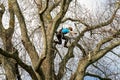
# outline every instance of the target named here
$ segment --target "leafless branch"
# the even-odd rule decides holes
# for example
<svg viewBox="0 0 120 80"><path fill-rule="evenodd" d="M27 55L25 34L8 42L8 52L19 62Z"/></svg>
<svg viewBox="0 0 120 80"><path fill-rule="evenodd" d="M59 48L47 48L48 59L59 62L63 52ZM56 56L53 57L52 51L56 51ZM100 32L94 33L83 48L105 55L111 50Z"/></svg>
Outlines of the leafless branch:
<svg viewBox="0 0 120 80"><path fill-rule="evenodd" d="M37 80L36 74L35 73L31 66L29 66L23 62L22 61L18 56L18 51L16 51L12 54L8 53L5 51L3 51L0 47L0 54L6 57L11 58L16 60L19 65L29 73L34 80Z"/></svg>
<svg viewBox="0 0 120 80"><path fill-rule="evenodd" d="M46 0L46 2L45 7L38 13L41 15L47 10L49 2L49 0Z"/></svg>
<svg viewBox="0 0 120 80"><path fill-rule="evenodd" d="M55 47L55 49L60 57L61 61L62 59L62 57L58 49Z"/></svg>
<svg viewBox="0 0 120 80"><path fill-rule="evenodd" d="M100 71L105 75L104 71L97 66L93 64L91 65Z"/></svg>
<svg viewBox="0 0 120 80"><path fill-rule="evenodd" d="M61 1L62 0L60 0L58 1L49 7L47 11L50 13L50 12L58 6Z"/></svg>
<svg viewBox="0 0 120 80"><path fill-rule="evenodd" d="M68 9L69 5L71 1L72 0L61 0L60 11L54 19L54 26L55 28L53 29L57 29L59 25L61 22L61 21L64 17Z"/></svg>
<svg viewBox="0 0 120 80"><path fill-rule="evenodd" d="M61 23L63 23L69 20L74 22L78 22L84 25L85 26L89 27L91 26L82 20L70 18L66 18L62 20Z"/></svg>
<svg viewBox="0 0 120 80"><path fill-rule="evenodd" d="M69 47L69 48L67 53L62 60L62 63L61 61L59 71L57 77L59 79L61 79L63 76L65 71L66 65L66 64L70 58L74 57L73 52L74 46L73 46Z"/></svg>
<svg viewBox="0 0 120 80"><path fill-rule="evenodd" d="M88 72L84 74L87 76L89 76L99 78L101 80L112 80L109 78L103 78L100 76L95 74L89 73Z"/></svg>
<svg viewBox="0 0 120 80"><path fill-rule="evenodd" d="M20 26L22 38L22 42L24 46L28 52L30 56L34 67L35 67L36 64L39 58L39 57L36 50L35 49L35 48L29 38L28 33L27 35L27 30L24 17L22 14L22 13L17 2L17 0L11 0L13 1L10 0L13 5L13 9L18 19Z"/></svg>
<svg viewBox="0 0 120 80"><path fill-rule="evenodd" d="M113 22L114 19L116 14L119 9L120 4L119 6L117 6L116 10L115 10L110 19L105 22L101 23L97 25L92 26L87 30L92 30L106 26Z"/></svg>
<svg viewBox="0 0 120 80"><path fill-rule="evenodd" d="M112 53L120 58L120 55L116 53L112 50L109 52L113 52Z"/></svg>
<svg viewBox="0 0 120 80"><path fill-rule="evenodd" d="M35 30L31 33L29 37L30 37L42 26L37 27L39 28L33 29Z"/></svg>
<svg viewBox="0 0 120 80"><path fill-rule="evenodd" d="M94 51L96 51L96 52L100 50L101 46L106 43L117 37L117 35L119 35L120 34L119 30L117 33L116 31L113 35L106 38L105 38L98 43Z"/></svg>
<svg viewBox="0 0 120 80"><path fill-rule="evenodd" d="M110 51L116 47L120 45L120 41L115 41L117 42L113 42L113 43L108 45L108 46L103 49L101 49L98 53L93 56L93 62L99 59L105 55L106 53Z"/></svg>
<svg viewBox="0 0 120 80"><path fill-rule="evenodd" d="M116 14L119 9L120 5L118 5L110 19L102 23L100 23L96 25L92 25L92 26L83 21L78 19L66 18L62 20L62 23L68 20L72 21L76 21L81 23L87 27L80 33L82 34L86 33L85 32L93 30L99 28L106 26L113 22L114 19Z"/></svg>
<svg viewBox="0 0 120 80"><path fill-rule="evenodd" d="M82 51L84 57L86 54L87 54L83 47L79 44L75 45Z"/></svg>

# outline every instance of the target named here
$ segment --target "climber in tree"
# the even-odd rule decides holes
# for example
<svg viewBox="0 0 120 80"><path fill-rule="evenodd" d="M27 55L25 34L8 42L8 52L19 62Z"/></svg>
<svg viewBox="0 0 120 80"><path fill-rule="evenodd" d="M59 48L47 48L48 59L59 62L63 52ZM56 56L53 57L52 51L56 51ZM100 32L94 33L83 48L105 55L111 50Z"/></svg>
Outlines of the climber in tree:
<svg viewBox="0 0 120 80"><path fill-rule="evenodd" d="M71 35L76 34L78 33L73 32L73 28L71 27L67 27L69 28L63 28L59 30L56 34L56 36L58 40L59 41L55 41L55 43L60 44L62 44L62 39L66 40L65 41L64 46L65 47L69 48L67 47L68 37L65 36L65 34L70 33Z"/></svg>

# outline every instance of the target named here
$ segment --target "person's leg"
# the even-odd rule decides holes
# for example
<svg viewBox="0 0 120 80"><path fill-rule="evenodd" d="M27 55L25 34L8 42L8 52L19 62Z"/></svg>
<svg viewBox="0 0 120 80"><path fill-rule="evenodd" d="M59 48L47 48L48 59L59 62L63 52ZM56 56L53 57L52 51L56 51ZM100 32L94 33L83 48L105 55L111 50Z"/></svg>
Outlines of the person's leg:
<svg viewBox="0 0 120 80"><path fill-rule="evenodd" d="M64 41L65 39L64 46L65 47L69 48L67 46L68 40L68 38L64 36L63 37Z"/></svg>
<svg viewBox="0 0 120 80"><path fill-rule="evenodd" d="M62 44L62 34L61 33L57 33L56 36L58 40L59 41L55 41L55 43L60 44Z"/></svg>

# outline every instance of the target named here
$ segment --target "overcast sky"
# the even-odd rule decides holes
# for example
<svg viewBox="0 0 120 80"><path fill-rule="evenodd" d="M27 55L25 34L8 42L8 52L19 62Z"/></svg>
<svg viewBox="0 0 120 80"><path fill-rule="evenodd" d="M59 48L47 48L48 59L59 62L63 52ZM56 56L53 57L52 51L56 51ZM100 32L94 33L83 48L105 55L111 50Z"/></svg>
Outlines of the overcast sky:
<svg viewBox="0 0 120 80"><path fill-rule="evenodd" d="M79 0L77 1L81 3L80 4L85 6L86 7L90 9L96 9L96 7L103 7L103 5L108 1L106 0Z"/></svg>

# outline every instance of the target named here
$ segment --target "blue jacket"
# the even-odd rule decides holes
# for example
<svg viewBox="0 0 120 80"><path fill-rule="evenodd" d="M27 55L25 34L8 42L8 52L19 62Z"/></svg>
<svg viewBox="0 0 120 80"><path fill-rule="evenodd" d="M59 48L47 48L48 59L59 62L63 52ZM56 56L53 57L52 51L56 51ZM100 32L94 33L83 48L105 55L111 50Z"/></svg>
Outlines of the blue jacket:
<svg viewBox="0 0 120 80"><path fill-rule="evenodd" d="M66 34L70 32L71 31L67 28L62 28L62 31L60 31L64 34Z"/></svg>

